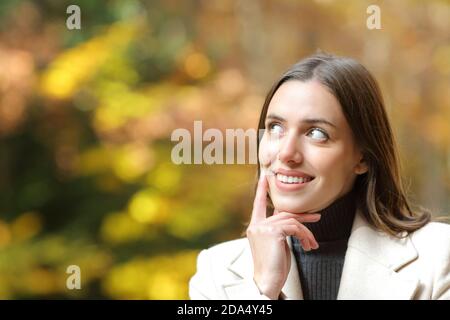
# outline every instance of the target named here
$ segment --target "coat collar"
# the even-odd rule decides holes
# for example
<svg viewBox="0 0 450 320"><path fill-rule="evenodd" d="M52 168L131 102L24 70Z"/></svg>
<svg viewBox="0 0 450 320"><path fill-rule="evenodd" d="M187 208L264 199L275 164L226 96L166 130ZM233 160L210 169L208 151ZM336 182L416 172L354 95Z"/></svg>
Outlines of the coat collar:
<svg viewBox="0 0 450 320"><path fill-rule="evenodd" d="M337 300L352 299L411 299L418 286L418 280L414 278L408 278L397 272L401 267L416 259L418 255L409 236L402 239L395 238L375 230L366 220L358 209L355 215L344 263ZM291 255L291 267L285 284L282 289L281 298L288 300L302 300L303 296L296 261L293 253L291 239L287 237ZM253 261L250 247L247 240L245 247L229 265L228 269L243 279L248 280L253 280ZM232 294L233 289L227 293L230 299L235 299ZM223 285L229 288L237 282Z"/></svg>
<svg viewBox="0 0 450 320"><path fill-rule="evenodd" d="M398 272L402 267L418 258L418 254L409 235L400 239L376 230L369 224L359 209L356 214L348 244L348 248L346 253L338 296L338 300L350 299L407 300L413 298L414 294L418 287L418 279L407 277L403 274Z"/></svg>

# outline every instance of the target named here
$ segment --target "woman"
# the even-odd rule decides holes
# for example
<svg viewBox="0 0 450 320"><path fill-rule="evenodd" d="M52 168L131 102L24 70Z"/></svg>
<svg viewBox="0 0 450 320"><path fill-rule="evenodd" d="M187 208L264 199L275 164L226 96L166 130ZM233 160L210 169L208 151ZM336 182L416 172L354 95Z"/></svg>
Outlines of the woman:
<svg viewBox="0 0 450 320"><path fill-rule="evenodd" d="M251 219L244 238L222 243L202 251L198 257L196 274L190 279L189 292L192 299L450 299L450 225L430 221L432 216L427 212L418 213L411 210L401 184L398 159L392 132L378 85L369 72L355 60L318 53L303 60L291 67L274 85L268 94L261 112L259 127L265 132L258 142L258 182Z"/></svg>

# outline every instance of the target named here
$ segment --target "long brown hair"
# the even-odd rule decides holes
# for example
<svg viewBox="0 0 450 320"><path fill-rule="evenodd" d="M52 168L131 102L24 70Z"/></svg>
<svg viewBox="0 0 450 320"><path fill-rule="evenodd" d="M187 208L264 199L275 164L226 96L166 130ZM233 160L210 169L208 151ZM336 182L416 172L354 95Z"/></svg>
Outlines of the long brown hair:
<svg viewBox="0 0 450 320"><path fill-rule="evenodd" d="M379 230L398 237L404 236L426 225L431 219L431 213L421 207L421 213L412 211L402 184L400 173L400 166L396 144L386 112L381 92L375 79L365 67L353 59L320 53L306 58L292 66L272 87L266 97L259 120L258 132L265 130L265 120L269 104L273 96L279 87L287 81L294 80L301 81L316 80L329 89L339 102L346 119L352 131L356 143L359 147L368 166L368 172L357 176L353 187L356 195L357 206L371 225ZM269 208L273 209L273 204L268 196ZM257 149L259 154L260 135L257 142ZM260 165L258 160L258 178L260 174Z"/></svg>

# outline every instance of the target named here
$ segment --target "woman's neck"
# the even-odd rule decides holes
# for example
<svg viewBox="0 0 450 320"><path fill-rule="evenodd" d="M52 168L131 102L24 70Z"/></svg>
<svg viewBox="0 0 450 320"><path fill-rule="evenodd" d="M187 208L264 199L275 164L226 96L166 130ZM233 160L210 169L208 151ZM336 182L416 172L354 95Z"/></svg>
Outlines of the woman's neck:
<svg viewBox="0 0 450 320"><path fill-rule="evenodd" d="M321 218L318 222L312 223L304 223L305 226L311 231L318 242L325 242L345 239L349 238L351 231L356 210L356 199L354 190L353 189L338 199L324 209L319 211L321 214Z"/></svg>

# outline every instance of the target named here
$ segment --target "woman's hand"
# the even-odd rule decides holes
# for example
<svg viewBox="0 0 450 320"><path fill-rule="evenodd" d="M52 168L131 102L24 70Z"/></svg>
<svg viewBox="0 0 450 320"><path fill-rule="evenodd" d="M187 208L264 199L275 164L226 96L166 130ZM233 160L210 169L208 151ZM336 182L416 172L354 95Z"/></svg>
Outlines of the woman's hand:
<svg viewBox="0 0 450 320"><path fill-rule="evenodd" d="M261 172L254 201L253 209L250 223L246 231L247 237L249 241L252 253L254 265L254 280L260 290L261 293L272 299L277 299L286 280L290 269L290 251L289 246L286 240L286 236L296 236L301 242L303 249L307 251L318 248L318 244L310 230L308 230L301 222L317 222L320 218L320 214L296 214L285 212L277 212L276 209L271 217L266 218L266 200L268 188L268 182L265 174Z"/></svg>

